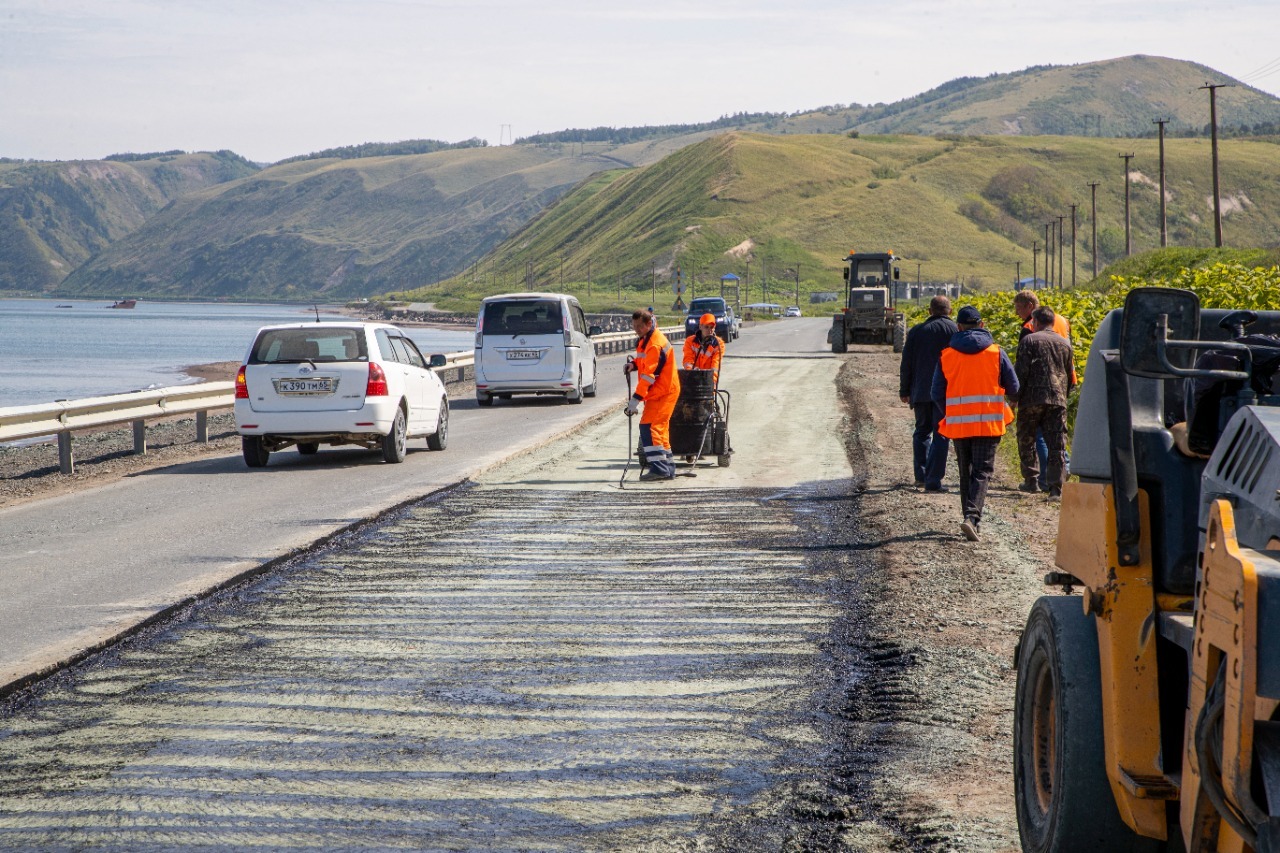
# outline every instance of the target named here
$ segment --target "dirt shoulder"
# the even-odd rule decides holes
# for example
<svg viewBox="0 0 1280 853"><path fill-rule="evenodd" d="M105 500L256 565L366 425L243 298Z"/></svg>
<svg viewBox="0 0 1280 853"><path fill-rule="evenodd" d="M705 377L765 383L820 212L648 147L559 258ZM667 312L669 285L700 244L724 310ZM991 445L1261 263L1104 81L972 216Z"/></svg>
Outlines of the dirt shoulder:
<svg viewBox="0 0 1280 853"><path fill-rule="evenodd" d="M915 850L1019 850L1012 782L1013 653L1026 615L1035 599L1045 592L1041 579L1051 565L1059 508L1042 497L1016 491L1020 476L1002 452L987 502L980 543L967 542L959 533L961 518L953 453L943 494L925 493L914 487L911 471L912 412L897 399L897 358L882 347L849 354L838 381L847 417L846 449L860 486L857 515L864 524L851 547L866 548L877 556L866 580L858 642L864 647L863 682L850 690L847 712L856 722L848 748L848 784L866 818L883 825Z"/></svg>

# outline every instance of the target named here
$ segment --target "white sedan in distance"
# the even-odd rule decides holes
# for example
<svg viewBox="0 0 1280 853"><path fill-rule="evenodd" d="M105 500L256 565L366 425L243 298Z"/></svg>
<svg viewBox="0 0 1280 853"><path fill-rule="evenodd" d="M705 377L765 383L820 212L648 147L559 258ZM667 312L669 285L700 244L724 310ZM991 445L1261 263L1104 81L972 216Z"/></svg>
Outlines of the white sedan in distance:
<svg viewBox="0 0 1280 853"><path fill-rule="evenodd" d="M300 455L316 454L321 444L333 446L352 444L382 451L383 460L396 464L405 458L407 437L424 435L429 449L444 450L448 439L449 407L445 387L432 368L446 365L445 356L437 354L425 359L413 342L397 327L380 323L329 322L267 326L259 330L236 377L234 415L246 464L254 468L266 466L269 454L295 445Z"/></svg>

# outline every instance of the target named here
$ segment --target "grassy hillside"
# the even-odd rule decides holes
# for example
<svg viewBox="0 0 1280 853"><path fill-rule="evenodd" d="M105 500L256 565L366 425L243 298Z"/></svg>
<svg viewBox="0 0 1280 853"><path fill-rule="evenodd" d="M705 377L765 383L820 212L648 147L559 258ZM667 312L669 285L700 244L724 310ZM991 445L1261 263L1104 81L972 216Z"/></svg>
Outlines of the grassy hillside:
<svg viewBox="0 0 1280 853"><path fill-rule="evenodd" d="M604 174L581 186L501 245L483 264L436 286L411 290L409 298L464 309L486 293L523 288L530 269L533 288L566 289L585 299L588 262L593 286L590 306L650 304L656 268L659 305L671 305L670 282L678 265L698 292L717 289L720 276L731 272L752 282L743 302L762 300L761 279L765 277L769 301L789 302L798 269L801 295L840 288L840 260L849 250L894 250L903 260L903 276L930 281L960 281L975 289L1011 288L1017 261L1024 277L1032 273L1032 242L1043 243L1045 223L1064 215L1064 273L1070 284L1070 204L1077 204L1077 282L1091 280L1090 182L1096 180L1101 264L1120 259L1124 248L1124 179L1120 151L1131 152L1130 204L1133 246L1136 252L1158 245L1157 153L1155 141L1054 137L784 136L728 134L698 143L643 169ZM1274 247L1280 244L1280 176L1275 172L1276 145L1257 141L1225 140L1220 151L1226 241L1231 246ZM1213 244L1209 143L1198 139L1166 140L1167 206L1171 243L1196 246Z"/></svg>
<svg viewBox="0 0 1280 853"><path fill-rule="evenodd" d="M59 293L107 295L124 291L154 297L173 295L215 298L344 299L428 283L473 263L553 201L590 175L618 164L595 154L575 156L554 146L518 146L463 148L420 155L338 159L309 159L277 165L244 180L187 196L74 272L60 288Z"/></svg>
<svg viewBox="0 0 1280 853"><path fill-rule="evenodd" d="M0 166L0 291L35 294L51 291L81 262L137 228L169 202L186 193L252 174L257 168L230 152L188 154L138 155L126 160L20 163L11 161Z"/></svg>

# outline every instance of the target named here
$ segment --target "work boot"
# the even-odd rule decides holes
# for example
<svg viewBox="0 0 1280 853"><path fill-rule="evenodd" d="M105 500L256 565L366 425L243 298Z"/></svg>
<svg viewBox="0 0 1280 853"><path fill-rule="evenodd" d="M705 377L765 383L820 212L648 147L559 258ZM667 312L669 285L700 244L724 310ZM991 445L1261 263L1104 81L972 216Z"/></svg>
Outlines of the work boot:
<svg viewBox="0 0 1280 853"><path fill-rule="evenodd" d="M970 541L978 541L980 537L979 530L979 524L976 520L970 519L965 519L961 525L961 530L966 539Z"/></svg>
<svg viewBox="0 0 1280 853"><path fill-rule="evenodd" d="M638 480L643 482L672 479L671 477L657 472L650 468L639 475Z"/></svg>
<svg viewBox="0 0 1280 853"><path fill-rule="evenodd" d="M1035 478L1027 478L1017 487L1019 491L1030 493L1036 493L1042 490Z"/></svg>
<svg viewBox="0 0 1280 853"><path fill-rule="evenodd" d="M1061 500L1061 486L1057 485L1053 485L1048 488L1046 496L1048 500Z"/></svg>

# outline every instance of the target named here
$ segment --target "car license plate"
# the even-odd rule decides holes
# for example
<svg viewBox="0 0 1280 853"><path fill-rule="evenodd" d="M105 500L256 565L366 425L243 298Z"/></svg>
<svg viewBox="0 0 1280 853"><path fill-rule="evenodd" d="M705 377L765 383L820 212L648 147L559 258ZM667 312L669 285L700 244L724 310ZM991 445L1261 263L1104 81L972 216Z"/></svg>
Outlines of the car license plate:
<svg viewBox="0 0 1280 853"><path fill-rule="evenodd" d="M337 380L330 377L317 377L305 379L277 379L273 381L276 392L281 395L312 396L330 395L336 390Z"/></svg>
<svg viewBox="0 0 1280 853"><path fill-rule="evenodd" d="M538 360L541 356L541 350L508 350L505 357L509 360Z"/></svg>

